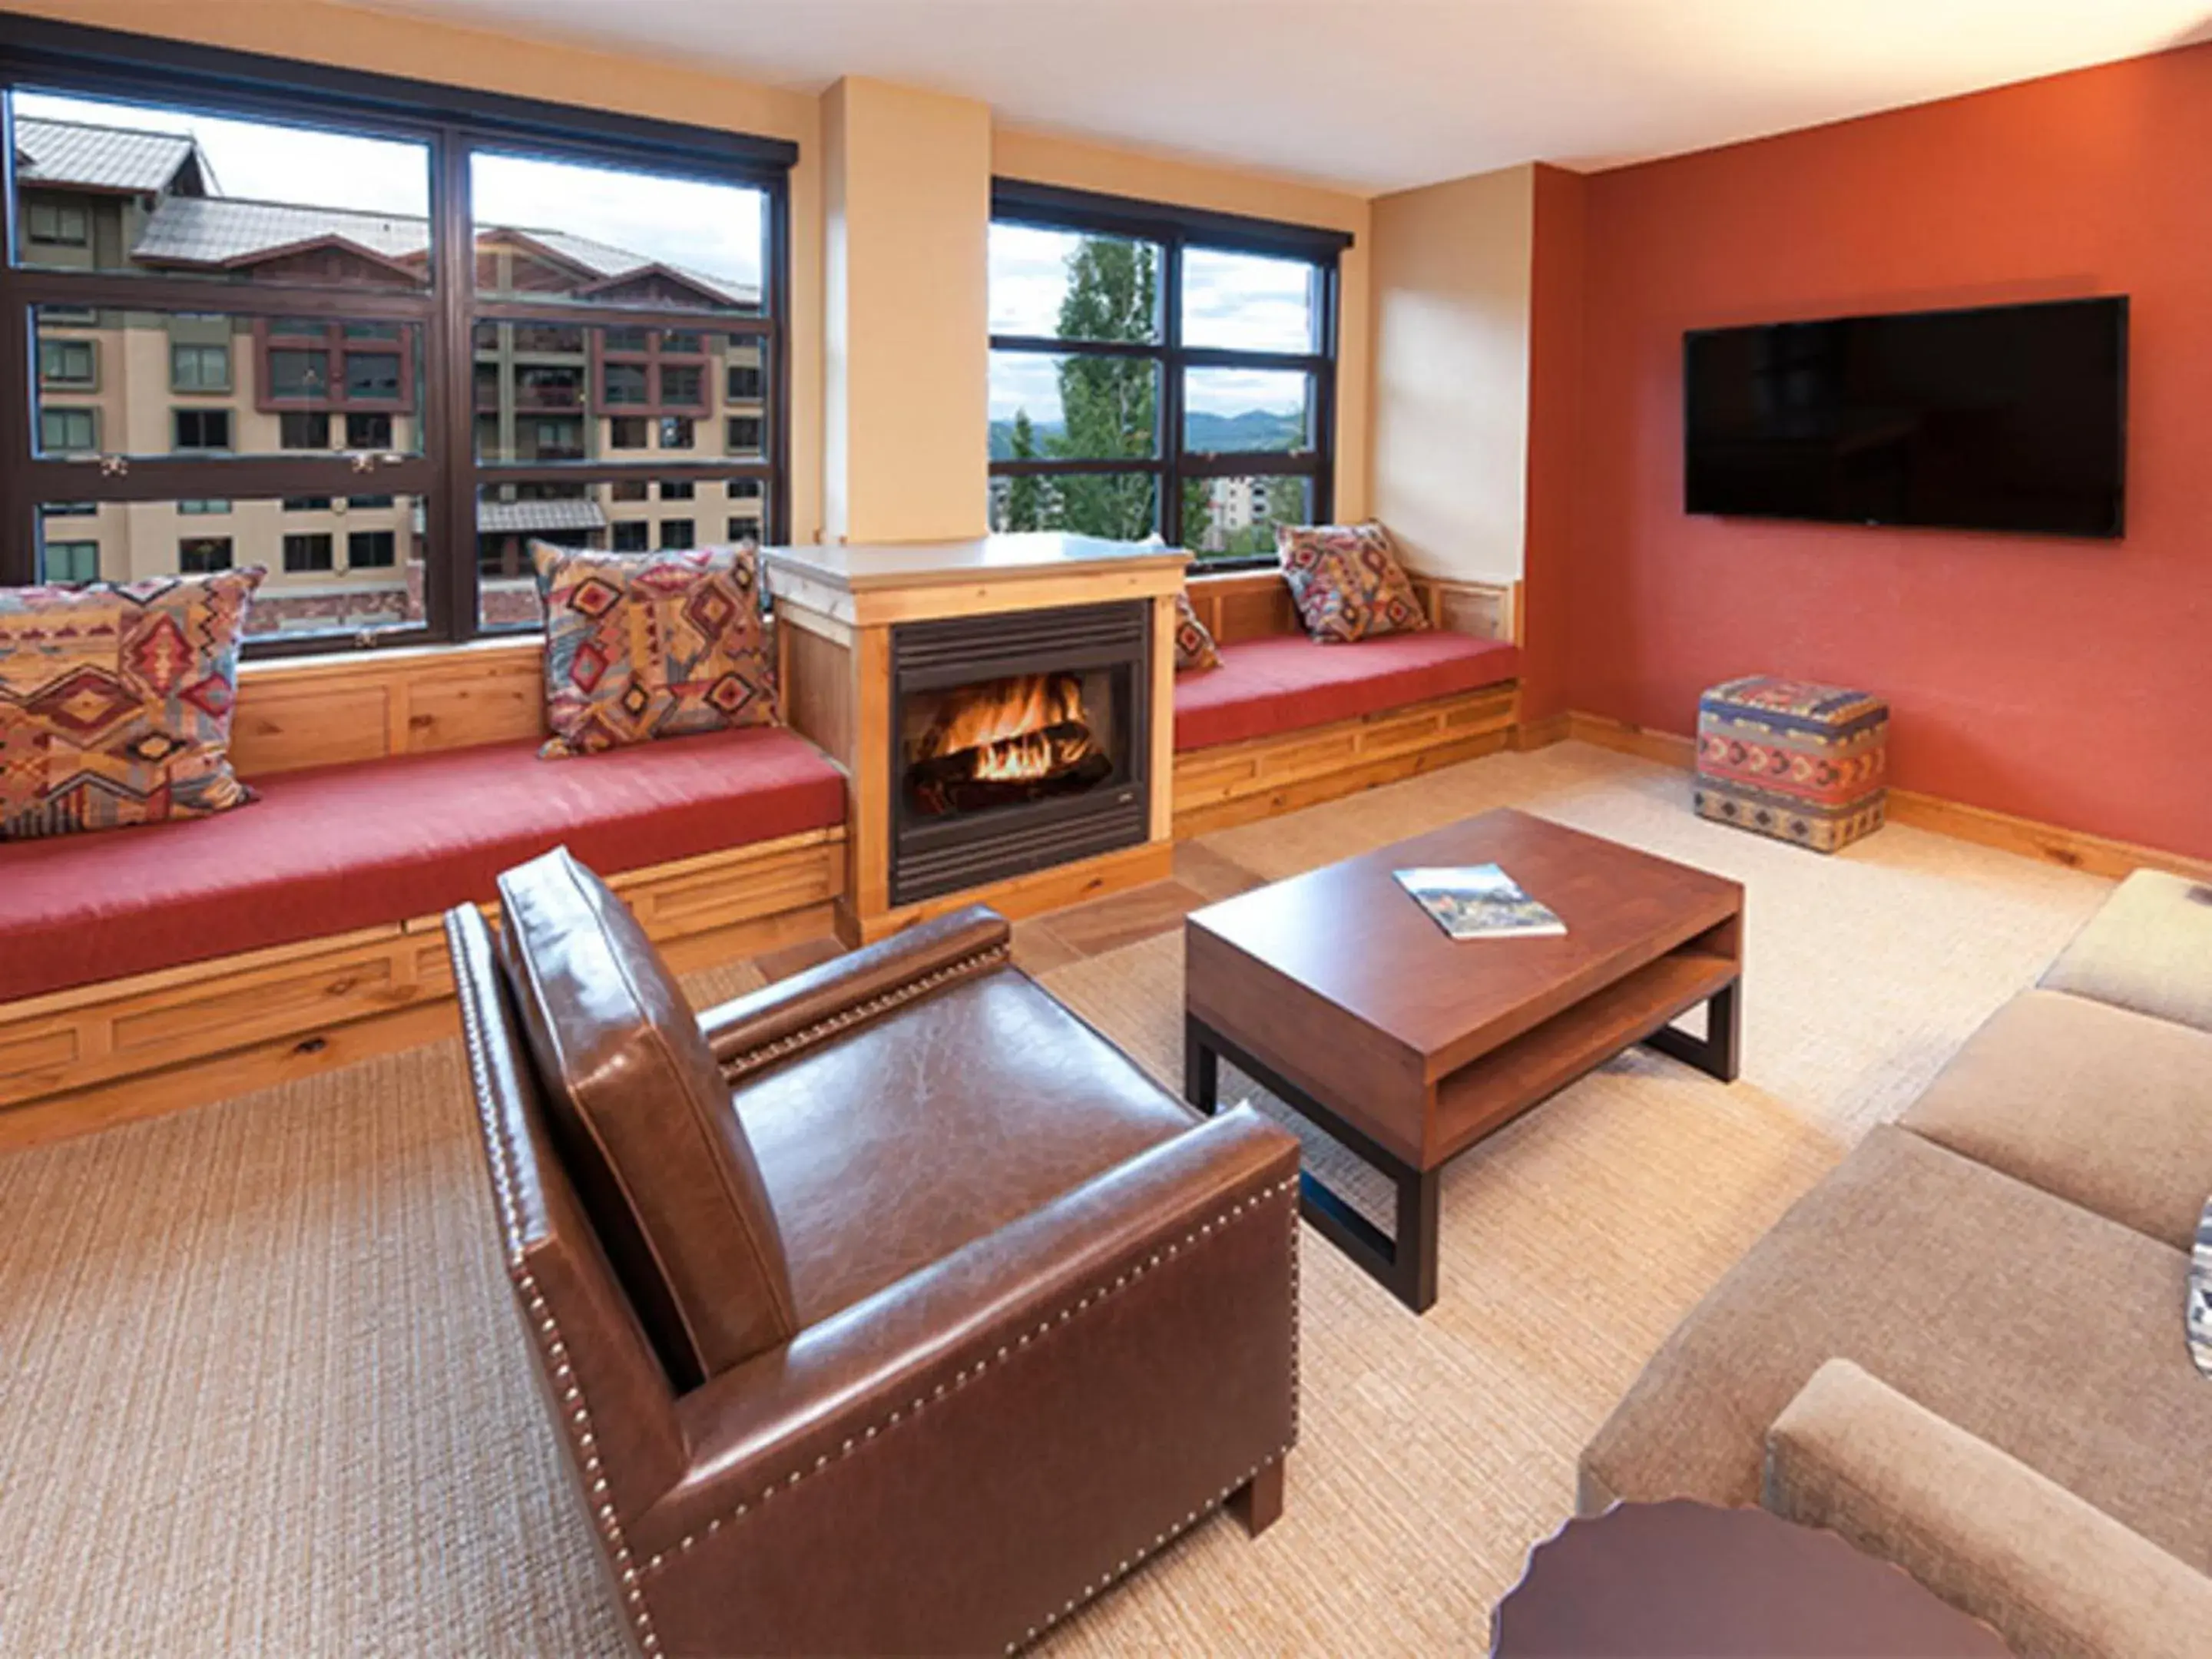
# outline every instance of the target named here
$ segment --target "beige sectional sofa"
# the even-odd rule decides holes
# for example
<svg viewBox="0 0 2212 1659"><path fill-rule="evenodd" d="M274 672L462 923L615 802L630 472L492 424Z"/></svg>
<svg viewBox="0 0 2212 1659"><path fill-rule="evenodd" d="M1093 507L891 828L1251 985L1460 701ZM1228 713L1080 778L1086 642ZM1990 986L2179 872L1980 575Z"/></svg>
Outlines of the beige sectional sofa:
<svg viewBox="0 0 2212 1659"><path fill-rule="evenodd" d="M1898 1124L1877 1128L1732 1269L1674 1332L1582 1455L1581 1508L1675 1496L1768 1508L1835 1529L1893 1559L1996 1629L2023 1655L2212 1653L2212 1382L2194 1370L2184 1336L2185 1279L2198 1216L2212 1188L2212 887L2142 871L2125 882L2041 979L1990 1018Z"/></svg>

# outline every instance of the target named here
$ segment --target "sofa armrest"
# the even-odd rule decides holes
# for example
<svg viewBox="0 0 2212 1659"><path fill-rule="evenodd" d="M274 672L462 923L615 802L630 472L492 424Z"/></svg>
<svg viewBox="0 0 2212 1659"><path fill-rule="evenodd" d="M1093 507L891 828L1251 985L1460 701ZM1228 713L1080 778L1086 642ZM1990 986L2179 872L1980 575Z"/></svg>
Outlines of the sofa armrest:
<svg viewBox="0 0 2212 1659"><path fill-rule="evenodd" d="M969 906L842 956L702 1013L698 1020L726 1078L732 1081L758 1066L876 1016L939 986L975 973L994 971L1010 962L1010 927L1003 917L982 906Z"/></svg>
<svg viewBox="0 0 2212 1659"><path fill-rule="evenodd" d="M890 1640L951 1650L1001 1645L1032 1633L1279 1461L1295 1435L1297 1143L1247 1107L1203 1121L712 1381L678 1402L690 1472L629 1528L649 1595L675 1613L691 1575L706 1574L724 1605L745 1605L763 1649L866 1650ZM878 1627L885 1583L902 1585L896 1623Z"/></svg>
<svg viewBox="0 0 2212 1659"><path fill-rule="evenodd" d="M1988 1624L2021 1654L2144 1658L2200 1652L2212 1626L2212 1581L2055 1482L1884 1384L1847 1359L1826 1363L1770 1428L1763 1503L1784 1518L1833 1530L1863 1549L1893 1561L1944 1599Z"/></svg>

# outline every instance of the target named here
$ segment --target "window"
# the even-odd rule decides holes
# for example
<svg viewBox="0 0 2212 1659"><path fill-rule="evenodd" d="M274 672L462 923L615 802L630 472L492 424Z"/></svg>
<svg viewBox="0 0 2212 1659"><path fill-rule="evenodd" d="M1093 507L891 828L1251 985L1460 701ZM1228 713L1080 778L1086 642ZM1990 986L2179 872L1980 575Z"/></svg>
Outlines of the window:
<svg viewBox="0 0 2212 1659"><path fill-rule="evenodd" d="M1207 560L1228 563L1273 562L1276 526L1326 518L1331 503L1335 270L1342 235L1000 181L996 187L989 246L991 525L997 530L1064 529L1127 540L1156 533ZM740 447L733 416L729 449Z"/></svg>
<svg viewBox="0 0 2212 1659"><path fill-rule="evenodd" d="M690 480L664 480L658 488L661 501L690 501L695 498L695 485Z"/></svg>
<svg viewBox="0 0 2212 1659"><path fill-rule="evenodd" d="M231 447L231 411L227 409L182 409L173 411L173 447L179 451L228 451Z"/></svg>
<svg viewBox="0 0 2212 1659"><path fill-rule="evenodd" d="M732 402L743 402L757 399L762 396L763 380L760 368L757 364L732 363L726 370L726 398Z"/></svg>
<svg viewBox="0 0 2212 1659"><path fill-rule="evenodd" d="M173 343L171 347L171 389L180 392L223 392L230 389L230 353L227 344Z"/></svg>
<svg viewBox="0 0 2212 1659"><path fill-rule="evenodd" d="M44 544L41 578L47 582L70 585L94 582L100 580L100 543L89 540L48 541Z"/></svg>
<svg viewBox="0 0 2212 1659"><path fill-rule="evenodd" d="M695 545L694 521L688 519L667 519L661 521L659 527L659 546L664 550L677 550L688 549Z"/></svg>
<svg viewBox="0 0 2212 1659"><path fill-rule="evenodd" d="M756 519L732 517L726 520L726 536L730 542L741 542L757 538L759 532L758 522Z"/></svg>
<svg viewBox="0 0 2212 1659"><path fill-rule="evenodd" d="M623 552L648 551L651 526L648 521L640 520L617 522L611 526L612 550Z"/></svg>
<svg viewBox="0 0 2212 1659"><path fill-rule="evenodd" d="M0 46L0 111L20 164L0 173L21 243L0 256L0 325L34 342L27 386L0 389L0 454L17 458L0 496L0 585L38 579L48 502L86 502L100 515L92 566L118 578L257 565L290 574L264 588L249 621L258 652L273 635L302 645L459 640L538 620L529 540L604 548L618 538L690 545L697 521L617 529L609 507L617 491L647 500L664 465L696 462L715 519L730 483L756 488L764 520L781 512L785 495L767 455L726 458L720 446L728 368L743 367L744 415L781 420L775 353L789 143L590 110L534 105L352 71L304 77L288 66L210 50L186 66L160 45L52 25L46 46ZM474 222L432 215L433 179L453 180ZM84 520L55 547L94 541Z"/></svg>
<svg viewBox="0 0 2212 1659"><path fill-rule="evenodd" d="M327 450L330 447L330 419L328 414L286 412L279 416L280 446L284 450Z"/></svg>
<svg viewBox="0 0 2212 1659"><path fill-rule="evenodd" d="M761 453L763 439L763 422L758 416L728 417L726 423L726 452L732 456Z"/></svg>
<svg viewBox="0 0 2212 1659"><path fill-rule="evenodd" d="M329 533L295 533L285 535L283 541L283 566L287 574L328 572L333 568L333 538Z"/></svg>
<svg viewBox="0 0 2212 1659"><path fill-rule="evenodd" d="M648 481L637 479L619 480L610 486L610 500L624 502L641 501L649 499L651 487Z"/></svg>
<svg viewBox="0 0 2212 1659"><path fill-rule="evenodd" d="M345 447L350 450L388 450L392 448L393 434L392 417L387 414L348 414L345 417Z"/></svg>
<svg viewBox="0 0 2212 1659"><path fill-rule="evenodd" d="M84 208L47 202L33 202L27 205L25 216L27 239L33 246L77 247L88 246L89 240L89 220Z"/></svg>
<svg viewBox="0 0 2212 1659"><path fill-rule="evenodd" d="M42 338L39 343L39 375L43 385L86 389L97 386L97 347L93 341L61 338Z"/></svg>
<svg viewBox="0 0 2212 1659"><path fill-rule="evenodd" d="M42 408L40 416L40 448L46 454L86 453L99 449L97 411L88 408Z"/></svg>

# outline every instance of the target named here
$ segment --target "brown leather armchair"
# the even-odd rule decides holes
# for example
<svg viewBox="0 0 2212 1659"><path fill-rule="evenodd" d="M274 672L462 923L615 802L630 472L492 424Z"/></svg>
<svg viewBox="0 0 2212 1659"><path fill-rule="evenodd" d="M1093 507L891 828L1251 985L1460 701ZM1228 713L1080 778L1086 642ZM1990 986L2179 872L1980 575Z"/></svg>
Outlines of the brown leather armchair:
<svg viewBox="0 0 2212 1659"><path fill-rule="evenodd" d="M501 1242L538 1376L596 1531L627 1627L645 1654L964 1652L1018 1648L1227 1500L1255 1534L1279 1514L1297 1413L1297 1143L1246 1109L1201 1121L1010 964L1006 922L980 908L932 922L695 1018L629 914L591 873L557 852L501 878L503 937L466 906L446 918Z"/></svg>

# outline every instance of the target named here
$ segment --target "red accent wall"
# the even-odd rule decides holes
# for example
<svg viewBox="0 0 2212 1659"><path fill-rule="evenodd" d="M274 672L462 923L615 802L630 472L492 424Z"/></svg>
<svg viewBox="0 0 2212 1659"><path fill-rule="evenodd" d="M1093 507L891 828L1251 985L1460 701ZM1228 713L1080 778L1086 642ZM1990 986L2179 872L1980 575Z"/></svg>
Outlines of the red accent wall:
<svg viewBox="0 0 2212 1659"><path fill-rule="evenodd" d="M2197 47L1595 176L1551 218L1553 268L1580 282L1580 329L1545 328L1546 217L1539 195L1528 601L1566 607L1557 657L1535 650L1532 708L1572 707L1675 733L1692 730L1699 688L1742 672L1771 671L1864 685L1891 699L1893 782L1912 790L2197 856L2212 856L2212 47ZM2127 537L2113 543L1691 518L1681 508L1680 335L1687 327L2118 293L2132 298Z"/></svg>

